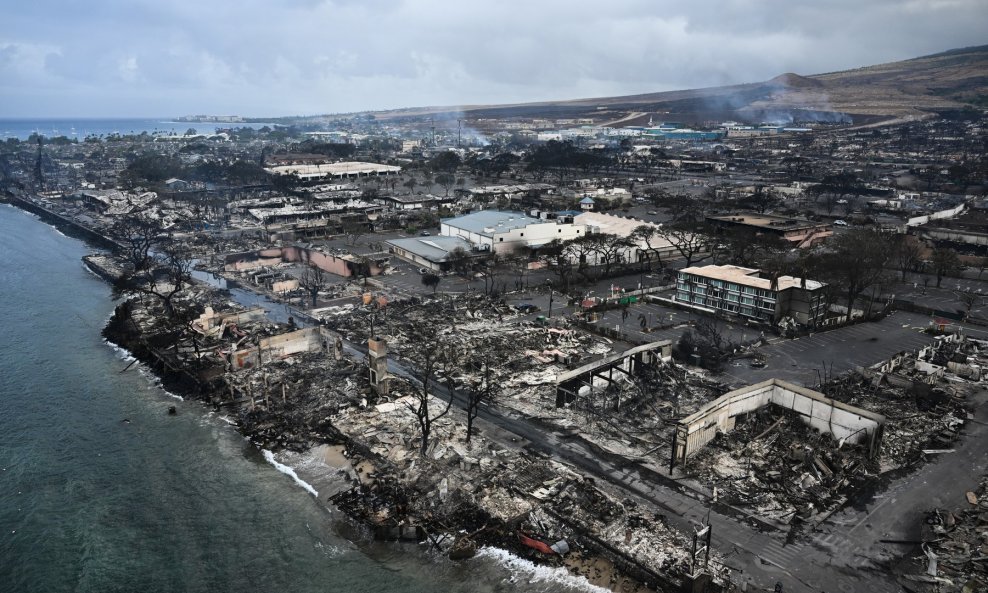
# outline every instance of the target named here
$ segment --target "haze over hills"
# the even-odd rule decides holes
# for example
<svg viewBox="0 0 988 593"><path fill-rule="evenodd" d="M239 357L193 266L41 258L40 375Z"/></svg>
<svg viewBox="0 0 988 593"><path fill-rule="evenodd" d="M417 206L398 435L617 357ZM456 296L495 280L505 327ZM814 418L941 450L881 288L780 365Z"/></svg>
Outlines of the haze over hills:
<svg viewBox="0 0 988 593"><path fill-rule="evenodd" d="M647 123L649 118L693 122L712 120L740 119L748 121L844 121L859 124L898 118L920 118L937 111L954 110L972 106L988 107L988 45L954 50L907 60L842 71L806 76L788 72L764 82L626 96L488 106L432 107L375 112L376 117L384 119L446 114L460 114L471 119L521 117L593 117L595 121L612 125L633 125Z"/></svg>

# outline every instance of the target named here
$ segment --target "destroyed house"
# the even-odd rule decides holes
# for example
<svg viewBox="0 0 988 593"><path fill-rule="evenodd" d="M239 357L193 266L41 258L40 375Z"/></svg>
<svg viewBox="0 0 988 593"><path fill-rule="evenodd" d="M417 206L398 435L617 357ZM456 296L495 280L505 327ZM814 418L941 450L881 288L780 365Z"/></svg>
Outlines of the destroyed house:
<svg viewBox="0 0 988 593"><path fill-rule="evenodd" d="M763 214L737 214L724 216L707 216L706 221L716 227L727 229L740 228L776 236L787 241L796 247L804 248L811 247L818 244L833 234L830 225L826 223L818 223L809 220Z"/></svg>
<svg viewBox="0 0 988 593"><path fill-rule="evenodd" d="M814 327L824 319L826 312L823 290L826 285L817 281L789 276L767 277L756 269L730 265L709 265L686 268L679 272L677 282L676 301L684 305L714 313L719 312L772 324L777 323L785 317L790 317L802 325Z"/></svg>
<svg viewBox="0 0 988 593"><path fill-rule="evenodd" d="M732 432L738 419L770 406L795 414L811 427L823 433L830 434L838 444L852 443L862 446L870 459L879 455L886 418L882 415L831 399L818 392L778 379L769 380L732 391L707 404L693 414L678 421L672 448L672 465L681 464L715 438L718 433Z"/></svg>

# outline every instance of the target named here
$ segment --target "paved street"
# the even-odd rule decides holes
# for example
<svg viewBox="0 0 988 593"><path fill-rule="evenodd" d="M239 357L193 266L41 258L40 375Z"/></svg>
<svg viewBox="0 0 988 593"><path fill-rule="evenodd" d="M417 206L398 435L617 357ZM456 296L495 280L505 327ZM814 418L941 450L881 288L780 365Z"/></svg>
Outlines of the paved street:
<svg viewBox="0 0 988 593"><path fill-rule="evenodd" d="M882 543L881 539L912 539L924 513L932 506L964 508L964 492L974 487L977 476L988 470L988 407L979 407L975 423L969 423L955 453L946 454L900 480L894 481L870 500L850 506L795 543L787 543L784 534L711 510L709 502L667 479L658 478L635 463L617 463L606 460L575 439L537 425L524 418L508 416L496 409L483 408L478 424L485 436L506 447L534 449L617 487L631 497L655 505L663 511L670 525L687 533L708 520L713 527L714 546L731 568L735 583L750 582L749 591L768 590L777 582L783 582L786 592L843 592L896 593L901 591L883 563L908 550L902 546ZM774 373L772 364L794 360L815 360L822 355L841 360L843 364L868 364L882 358L875 348L891 353L927 343L931 338L917 332L928 322L927 317L899 312L878 323L853 326L797 340L782 340L761 349L771 354L769 366L758 371L785 378L783 365ZM439 384L435 394L463 406L466 398L458 392L449 393ZM410 376L401 360L391 359L388 366L395 375ZM366 353L364 346L346 343L347 354L362 360ZM988 329L970 328L987 338Z"/></svg>
<svg viewBox="0 0 988 593"><path fill-rule="evenodd" d="M725 369L721 374L721 379L733 385L745 385L773 378L778 378L809 386L817 385L825 369L832 374L839 374L858 366L868 366L883 360L900 351L918 349L933 341L933 336L919 332L929 324L929 317L900 311L893 313L879 322L858 324L793 340L775 338L772 343L757 350L766 362L765 368L751 368L747 361L739 361Z"/></svg>
<svg viewBox="0 0 988 593"><path fill-rule="evenodd" d="M672 487L668 480L656 480L652 474L642 471L636 463L614 463L603 459L580 441L541 427L524 418L506 415L495 409L483 408L477 423L484 435L504 446L516 449L534 449L620 488L629 496L652 504L662 509L670 525L686 533L708 522L713 526L713 546L723 557L726 565L733 567L732 578L736 583L750 582L749 591L768 590L777 582L783 582L786 592L867 591L875 593L897 593L899 589L890 575L865 569L872 567L872 560L826 545L826 533L819 534L807 543L786 544L784 532L763 531L759 526L739 521L711 509L709 503L682 489ZM465 398L460 392L448 392L442 385L436 385L435 396L453 399L457 406L463 407ZM411 377L401 361L391 359L388 368L396 375ZM347 353L361 358L366 353L361 345L346 344ZM873 548L861 547L865 552Z"/></svg>

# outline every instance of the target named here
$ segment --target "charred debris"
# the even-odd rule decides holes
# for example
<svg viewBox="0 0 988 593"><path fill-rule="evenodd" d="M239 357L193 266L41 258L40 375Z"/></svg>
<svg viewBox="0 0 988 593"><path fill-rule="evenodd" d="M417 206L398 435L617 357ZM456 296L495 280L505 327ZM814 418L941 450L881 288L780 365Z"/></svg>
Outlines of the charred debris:
<svg viewBox="0 0 988 593"><path fill-rule="evenodd" d="M316 326L301 328L269 322L262 311L236 306L220 291L197 286L180 294L170 315L158 299L134 297L121 304L105 330L106 338L123 346L163 376L166 385L223 411L252 442L263 449L297 455L326 445L340 448L339 475L351 485L334 490L327 499L368 525L377 538L423 540L455 558L469 557L479 546L496 545L543 563L565 566L606 587L679 587L691 564L689 539L666 524L662 513L506 437L488 424L474 425L468 440L466 411L454 407L434 424L424 451L416 413L421 373L392 374L384 391L369 380L367 364L351 351L373 323L376 340L389 342L404 360L422 362L422 320L431 318L443 353L432 380L436 386L505 383L485 406L521 397L507 394L527 383L546 386L536 378L550 367L566 368L610 349L606 342L589 334L516 320L518 313L485 296L393 302L382 308L376 302ZM450 367L450 351L466 356L471 349L485 351ZM429 394L432 413L448 408L448 402ZM714 555L708 564L716 575L721 568Z"/></svg>

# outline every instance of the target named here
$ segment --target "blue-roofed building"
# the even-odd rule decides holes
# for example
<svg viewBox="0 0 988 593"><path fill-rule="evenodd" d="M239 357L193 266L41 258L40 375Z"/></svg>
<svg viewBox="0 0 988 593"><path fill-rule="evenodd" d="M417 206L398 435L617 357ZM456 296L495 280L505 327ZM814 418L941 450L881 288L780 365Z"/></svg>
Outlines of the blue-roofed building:
<svg viewBox="0 0 988 593"><path fill-rule="evenodd" d="M671 129L658 127L660 128L648 128L644 130L644 135L651 137L672 140L714 141L723 138L726 132L721 131L701 131L689 129Z"/></svg>
<svg viewBox="0 0 988 593"><path fill-rule="evenodd" d="M442 220L440 234L449 237L459 237L467 241L477 250L501 253L508 253L528 248L537 248L556 239L565 241L574 239L586 233L585 227L573 223L568 219L559 219L537 218L520 212L491 210L484 210L453 218Z"/></svg>
<svg viewBox="0 0 988 593"><path fill-rule="evenodd" d="M582 211L593 211L595 208L595 202L590 196L586 196L580 200L579 204Z"/></svg>

